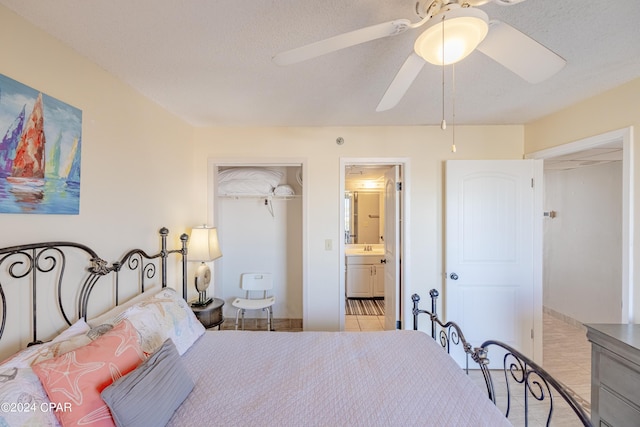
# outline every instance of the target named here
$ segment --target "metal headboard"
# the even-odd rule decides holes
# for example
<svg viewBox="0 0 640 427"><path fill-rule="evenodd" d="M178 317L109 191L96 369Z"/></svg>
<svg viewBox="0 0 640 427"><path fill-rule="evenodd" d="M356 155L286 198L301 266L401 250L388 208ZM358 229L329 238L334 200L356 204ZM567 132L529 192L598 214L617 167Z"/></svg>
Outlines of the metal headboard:
<svg viewBox="0 0 640 427"><path fill-rule="evenodd" d="M439 293L433 288L430 292L432 311L419 309L418 304L421 298L416 294L412 295L413 307L413 329L418 331L418 318L421 313L429 316L431 323L431 335L434 340L439 340L442 347L450 354L451 345L460 345L467 356L467 374L469 357L477 364L482 373L487 389L488 396L495 405L497 402L495 382L491 374L488 355L490 348L494 348L499 354L503 354L500 372L504 377L504 383L506 387L506 404L505 417L510 417L512 406L512 396L513 388L510 383L519 385L524 397L525 426L528 425L530 401L547 402L547 415L546 426L550 425L554 409L554 397L559 397L564 400L576 415L583 426L592 426L589 416L563 385L555 379L545 370L519 351L501 341L489 340L474 348L465 338L458 324L450 321L445 323L438 318L436 312L437 300Z"/></svg>
<svg viewBox="0 0 640 427"><path fill-rule="evenodd" d="M155 277L157 268L154 260L159 259L161 274L161 287L167 287L167 259L170 254L181 255L183 299L187 297L187 243L188 237L185 233L180 236L181 249L168 250L166 241L169 230L163 226L159 232L161 239L161 251L151 256L141 249L135 249L128 252L118 261L110 265L88 246L78 243L65 241L36 243L0 248L0 270L3 274L0 278L0 298L2 306L2 314L0 322L0 339L4 333L7 321L7 298L5 292L17 279L23 279L24 283L28 283L31 302L30 313L32 325L32 339L28 346L42 342L38 334L38 304L37 293L41 282L53 283L55 287L56 304L62 318L67 325L71 325L75 317L70 315L70 310L66 309L62 296L68 265L68 257L77 256L88 259L86 266L86 275L79 285L76 305L78 318L86 318L90 295L102 277L113 273L114 277L115 306L119 305L119 281L120 273L123 268L138 272L139 292L144 292L146 281Z"/></svg>
<svg viewBox="0 0 640 427"><path fill-rule="evenodd" d="M161 239L161 251L156 254L150 255L141 249L133 249L126 253L119 261L113 262L110 267L104 266L104 271L101 276L113 272L115 276L115 306L119 305L120 273L123 268L138 272L138 282L140 286L140 293L145 292L145 284L147 279L153 279L156 274L156 266L155 259L160 259L161 281L161 285L163 288L167 286L167 259L170 254L177 254L181 255L182 270L182 292L183 298L187 299L187 245L188 237L185 233L180 236L181 244L181 248L174 250L167 250L167 238L169 231L166 227L162 227L159 232ZM85 283L81 289L79 300L79 317L86 318L89 298L97 280L91 282Z"/></svg>
<svg viewBox="0 0 640 427"><path fill-rule="evenodd" d="M37 311L37 303L38 279L45 275L49 275L54 278L56 285L57 305L64 320L71 326L71 321L62 302L62 287L67 261L66 253L71 248L75 248L87 254L90 258L91 264L88 268L89 274L81 287L92 286L102 276L108 273L107 263L102 259L90 248L81 244L70 242L48 242L14 246L0 249L0 269L6 269L9 279L22 279L26 277L30 279L32 305L31 310L33 338L29 345L39 343L37 324L38 320ZM0 338L3 334L6 326L7 316L7 303L4 289L9 283L3 284L0 280L0 298L2 302L2 317L0 327Z"/></svg>

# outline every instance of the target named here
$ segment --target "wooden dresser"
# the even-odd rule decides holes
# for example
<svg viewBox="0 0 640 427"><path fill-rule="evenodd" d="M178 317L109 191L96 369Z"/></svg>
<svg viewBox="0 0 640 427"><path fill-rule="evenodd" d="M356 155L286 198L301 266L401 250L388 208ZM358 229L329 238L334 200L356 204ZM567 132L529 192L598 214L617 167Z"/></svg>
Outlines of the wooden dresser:
<svg viewBox="0 0 640 427"><path fill-rule="evenodd" d="M588 324L587 329L587 338L592 342L591 381L591 415L594 426L640 426L640 324Z"/></svg>

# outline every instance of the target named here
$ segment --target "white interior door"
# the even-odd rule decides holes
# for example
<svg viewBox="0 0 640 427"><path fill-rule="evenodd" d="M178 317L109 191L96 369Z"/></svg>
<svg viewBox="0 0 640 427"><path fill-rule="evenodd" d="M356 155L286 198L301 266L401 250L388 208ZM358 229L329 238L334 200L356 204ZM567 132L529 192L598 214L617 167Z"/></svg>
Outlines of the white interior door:
<svg viewBox="0 0 640 427"><path fill-rule="evenodd" d="M399 292L400 288L399 267L400 257L398 253L400 246L400 236L398 218L400 204L397 185L400 181L399 176L399 166L392 166L385 174L385 213L384 218L385 224L384 247L385 251L384 278L385 312L385 330L392 330L397 328L400 312L399 302L400 302Z"/></svg>
<svg viewBox="0 0 640 427"><path fill-rule="evenodd" d="M446 274L444 298L445 318L459 324L467 339L474 347L489 339L503 341L534 358L534 336L541 338L541 311L541 264L536 241L536 221L542 221L541 200L541 185L534 187L534 177L541 176L541 162L532 160L472 161L461 160L446 162ZM459 353L456 358L462 366L464 360ZM497 362L499 355L488 355Z"/></svg>

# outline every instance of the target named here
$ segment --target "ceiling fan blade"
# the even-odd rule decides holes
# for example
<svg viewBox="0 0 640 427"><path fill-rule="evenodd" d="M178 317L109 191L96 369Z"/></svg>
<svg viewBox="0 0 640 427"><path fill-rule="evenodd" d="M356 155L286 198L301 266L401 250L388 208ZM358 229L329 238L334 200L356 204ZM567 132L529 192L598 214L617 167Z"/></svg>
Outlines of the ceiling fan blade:
<svg viewBox="0 0 640 427"><path fill-rule="evenodd" d="M300 62L362 43L381 38L396 35L404 32L410 28L411 22L407 19L400 19L363 28L329 38L277 54L273 57L273 61L279 65L288 65Z"/></svg>
<svg viewBox="0 0 640 427"><path fill-rule="evenodd" d="M492 20L490 23L489 32L477 49L530 83L538 83L550 77L563 68L566 62L563 58L523 33L503 22Z"/></svg>
<svg viewBox="0 0 640 427"><path fill-rule="evenodd" d="M376 109L377 112L385 111L395 107L405 94L425 64L425 61L413 51L406 60L394 78Z"/></svg>

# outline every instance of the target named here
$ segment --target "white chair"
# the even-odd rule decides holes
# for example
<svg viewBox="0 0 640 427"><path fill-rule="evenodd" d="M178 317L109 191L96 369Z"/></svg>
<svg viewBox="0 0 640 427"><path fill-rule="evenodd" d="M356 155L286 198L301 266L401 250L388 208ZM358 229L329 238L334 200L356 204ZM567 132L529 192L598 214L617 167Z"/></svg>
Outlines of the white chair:
<svg viewBox="0 0 640 427"><path fill-rule="evenodd" d="M242 314L242 330L244 330L244 316L246 310L262 310L267 312L267 330L271 332L272 308L275 302L275 296L268 296L268 291L272 290L273 284L271 273L245 273L241 275L241 287L245 292L245 298L237 298L232 302L232 306L237 308L235 325L235 329L238 330L239 319L239 315ZM256 297L257 293L261 293L261 298Z"/></svg>

